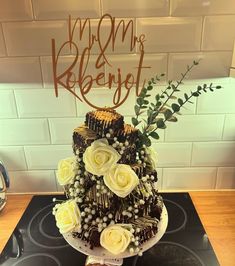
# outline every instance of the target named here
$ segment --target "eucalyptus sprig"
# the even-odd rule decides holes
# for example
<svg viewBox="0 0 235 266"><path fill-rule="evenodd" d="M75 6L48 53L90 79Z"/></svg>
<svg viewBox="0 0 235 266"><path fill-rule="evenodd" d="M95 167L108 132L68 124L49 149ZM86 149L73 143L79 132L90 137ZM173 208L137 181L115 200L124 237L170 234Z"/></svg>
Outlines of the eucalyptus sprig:
<svg viewBox="0 0 235 266"><path fill-rule="evenodd" d="M150 97L149 91L153 90L153 84L154 84L161 79L158 76L154 79L149 80L147 87L142 89L141 93L137 99L135 107L135 112L136 116L132 118L132 123L134 127L138 126L141 122L145 123L141 130L139 130L139 141L138 146L142 147L143 145L150 146L151 144L151 138L155 139L159 139L159 135L156 131L159 129L166 129L166 122L177 122L178 118L174 115L178 115L182 107L187 103L194 103L190 100L194 97L197 97L201 95L201 93L209 91L214 91L214 89L219 89L222 87L218 85L214 87L212 83L209 85L205 84L202 86L198 86L195 91L191 91L189 95L185 93L183 98L177 97L176 98L175 93L180 92L179 86L182 84L187 74L191 71L193 67L200 63L194 60L192 66L187 66L187 70L181 74L181 79L174 84L172 81L169 81L166 89L161 92L161 94L155 94L155 102L150 102L146 98ZM144 113L145 111L147 115L147 119L139 119L139 116ZM170 105L168 103L170 99L177 100ZM163 75L161 73L161 78Z"/></svg>

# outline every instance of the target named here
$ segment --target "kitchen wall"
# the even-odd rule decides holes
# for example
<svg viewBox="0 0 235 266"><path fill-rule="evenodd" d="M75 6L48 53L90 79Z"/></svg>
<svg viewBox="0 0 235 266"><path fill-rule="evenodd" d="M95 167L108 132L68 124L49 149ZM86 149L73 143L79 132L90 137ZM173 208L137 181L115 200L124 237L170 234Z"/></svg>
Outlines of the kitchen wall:
<svg viewBox="0 0 235 266"><path fill-rule="evenodd" d="M166 73L166 77L160 83L158 90L162 90L167 79L177 80L186 66L196 59L202 59L199 66L188 76L181 93L192 89L206 81L222 85L224 89L206 94L195 100L194 104L183 110L178 123L170 124L166 130L160 132L161 140L153 144L159 155L159 189L212 189L235 188L235 82L233 78L228 78L231 64L235 33L235 0L197 0L172 0L168 1L160 0L130 1L98 0L49 0L0 0L0 157L5 163L11 175L11 192L32 192L55 191L59 189L56 183L55 174L58 160L72 155L71 142L72 130L84 121L84 115L90 108L85 104L75 100L73 96L63 89L59 89L59 97L55 98L52 81L51 52L51 38L55 38L58 43L66 40L68 13L74 17L91 17L96 28L98 17L107 12L119 18L134 18L136 34L145 33L147 40L145 44L145 64L153 66L142 75L147 78L157 73ZM129 52L127 41L116 49L109 57L114 69L120 65L124 71L132 71L137 62L138 54ZM105 88L93 88L91 96L99 105L107 105L111 95ZM135 98L132 94L127 102L119 109L126 117L126 121L130 121ZM72 58L68 55L61 57L60 67L64 67ZM92 73L98 73L94 67L95 51L88 69ZM109 72L108 67L103 70Z"/></svg>

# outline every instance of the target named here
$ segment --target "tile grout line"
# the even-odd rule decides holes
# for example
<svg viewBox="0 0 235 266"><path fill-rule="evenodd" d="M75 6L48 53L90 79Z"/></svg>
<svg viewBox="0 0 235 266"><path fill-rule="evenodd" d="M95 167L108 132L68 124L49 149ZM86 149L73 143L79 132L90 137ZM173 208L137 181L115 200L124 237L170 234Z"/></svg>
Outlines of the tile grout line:
<svg viewBox="0 0 235 266"><path fill-rule="evenodd" d="M54 144L52 142L51 132L50 127L49 120L50 119L46 118L48 129L50 141L50 144Z"/></svg>
<svg viewBox="0 0 235 266"><path fill-rule="evenodd" d="M45 89L46 88L43 75L42 66L41 56L38 56L39 63L40 69L40 73L41 77L42 87ZM53 87L52 88L53 90Z"/></svg>
<svg viewBox="0 0 235 266"><path fill-rule="evenodd" d="M192 51L186 50L188 51L182 50L184 51L162 51L146 52L145 55L157 56L164 55L175 55L186 54L186 55L202 53L204 54L223 53L231 53L234 51L232 50L206 50L202 51L198 50L190 50ZM49 54L33 54L29 55L25 54L21 55L11 55L7 54L7 56L1 56L0 58L28 58L47 57L51 57L51 54L47 53ZM139 53L137 52L132 52L131 54L128 50L128 52L116 53L115 54L111 53L107 53L106 55L111 56L124 56L135 55L139 55ZM62 58L75 57L75 54L62 54L60 57ZM91 53L91 56L96 57L100 54L97 53ZM217 78L218 80L218 77L212 77L210 78L203 78L206 79L212 79ZM229 76L224 76L226 77L220 77L223 78L229 78Z"/></svg>
<svg viewBox="0 0 235 266"><path fill-rule="evenodd" d="M103 14L103 5L102 0L99 0L100 16L104 15Z"/></svg>
<svg viewBox="0 0 235 266"><path fill-rule="evenodd" d="M24 156L26 164L27 170L29 171L31 169L29 169L27 157L26 158L25 146L23 145Z"/></svg>
<svg viewBox="0 0 235 266"><path fill-rule="evenodd" d="M200 49L200 51L202 51L203 41L204 32L205 24L205 20L206 16L202 16L202 20L201 33Z"/></svg>
<svg viewBox="0 0 235 266"><path fill-rule="evenodd" d="M34 7L33 0L30 0L31 6L31 8L33 20L34 22L36 19L35 12L34 11Z"/></svg>
<svg viewBox="0 0 235 266"><path fill-rule="evenodd" d="M191 150L190 159L190 163L189 167L191 168L192 166L192 162L193 152L194 144L193 146L194 142L192 140L191 145Z"/></svg>
<svg viewBox="0 0 235 266"><path fill-rule="evenodd" d="M170 16L170 14L166 16L144 16L146 17L140 16L136 16L135 18L147 19L164 18L168 18L168 17L189 19L194 18L203 17L201 16L208 17L214 17L227 16L225 17L234 16L235 14L233 13L229 14L211 14L209 15L205 14L193 15L189 16L185 15L172 16L172 13ZM47 17L49 18L36 19L34 12L34 9L32 9L33 11L33 18L31 19L25 19L19 20L21 19L13 20L1 20L0 22L5 23L12 23L31 22L36 22L49 21L47 22L54 21L67 21L68 19L68 17L60 18L53 18ZM134 16L115 16L115 18L120 19L130 19ZM93 17L95 16L89 18L92 20L98 20L100 17L101 16ZM87 16L82 16L81 19L85 19L86 17ZM102 0L100 0L101 3L103 1ZM103 7L102 3L101 4L102 8Z"/></svg>
<svg viewBox="0 0 235 266"><path fill-rule="evenodd" d="M224 134L225 128L226 118L228 113L225 113L224 115L224 119L223 123L222 132L221 140L224 140Z"/></svg>
<svg viewBox="0 0 235 266"><path fill-rule="evenodd" d="M162 167L162 172L161 185L161 189L163 189L163 184L164 184L163 180L164 176L164 169L166 168Z"/></svg>
<svg viewBox="0 0 235 266"><path fill-rule="evenodd" d="M12 93L13 91L13 96L16 109L17 117L16 119L20 119L18 107L15 94L15 90L13 88Z"/></svg>
<svg viewBox="0 0 235 266"><path fill-rule="evenodd" d="M0 30L2 33L4 46L6 55L5 57L0 57L3 58L8 58L9 54L8 53L6 42L6 40L3 28L3 24L1 22L0 24Z"/></svg>
<svg viewBox="0 0 235 266"><path fill-rule="evenodd" d="M172 1L174 0L169 0L168 14L171 18L172 16L172 3L173 5Z"/></svg>
<svg viewBox="0 0 235 266"><path fill-rule="evenodd" d="M215 180L214 185L214 189L216 189L218 185L218 171L219 167L216 167Z"/></svg>

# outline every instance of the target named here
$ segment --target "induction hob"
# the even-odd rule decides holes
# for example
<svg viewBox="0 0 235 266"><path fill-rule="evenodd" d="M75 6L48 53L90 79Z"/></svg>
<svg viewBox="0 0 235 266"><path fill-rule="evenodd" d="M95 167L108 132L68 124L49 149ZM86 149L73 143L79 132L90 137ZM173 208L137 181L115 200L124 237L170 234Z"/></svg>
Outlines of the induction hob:
<svg viewBox="0 0 235 266"><path fill-rule="evenodd" d="M80 253L68 245L59 232L55 224L55 219L51 212L54 203L52 201L53 196L34 196L6 245L0 257L0 265L9 266L84 266L86 258L86 256ZM162 193L168 213L169 221L166 232L160 241L153 247L144 253L141 257L136 256L124 260L123 266L171 266L175 265L186 266L214 266L219 265L218 261L203 227L201 223L195 208L188 193ZM57 196L59 200L65 196Z"/></svg>

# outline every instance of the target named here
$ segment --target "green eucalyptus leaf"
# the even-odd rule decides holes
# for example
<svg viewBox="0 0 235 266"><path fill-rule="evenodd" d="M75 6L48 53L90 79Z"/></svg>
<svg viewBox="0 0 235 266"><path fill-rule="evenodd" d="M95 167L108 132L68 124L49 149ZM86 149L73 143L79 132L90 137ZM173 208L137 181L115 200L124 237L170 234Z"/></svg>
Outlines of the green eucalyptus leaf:
<svg viewBox="0 0 235 266"><path fill-rule="evenodd" d="M136 126L139 124L139 121L134 117L132 117L132 123L135 127Z"/></svg>
<svg viewBox="0 0 235 266"><path fill-rule="evenodd" d="M134 106L135 112L136 113L134 114L139 115L140 109L141 108L137 105Z"/></svg>
<svg viewBox="0 0 235 266"><path fill-rule="evenodd" d="M159 113L163 113L168 109L166 107L162 107L161 109L160 107Z"/></svg>
<svg viewBox="0 0 235 266"><path fill-rule="evenodd" d="M171 116L167 121L172 122L177 122L178 120L175 116Z"/></svg>
<svg viewBox="0 0 235 266"><path fill-rule="evenodd" d="M142 90L146 95L147 92L147 88L144 87Z"/></svg>
<svg viewBox="0 0 235 266"><path fill-rule="evenodd" d="M146 105L150 103L149 102L148 100L144 100L144 104Z"/></svg>
<svg viewBox="0 0 235 266"><path fill-rule="evenodd" d="M180 98L178 98L178 102L181 107L184 103L182 99Z"/></svg>
<svg viewBox="0 0 235 266"><path fill-rule="evenodd" d="M177 99L177 97L173 95L172 95L168 98L173 99Z"/></svg>
<svg viewBox="0 0 235 266"><path fill-rule="evenodd" d="M184 94L185 100L188 100L189 96L185 93Z"/></svg>
<svg viewBox="0 0 235 266"><path fill-rule="evenodd" d="M149 85L147 88L147 90L152 90L153 88L153 86Z"/></svg>
<svg viewBox="0 0 235 266"><path fill-rule="evenodd" d="M152 115L153 111L154 110L148 109L147 112L147 116L150 117Z"/></svg>
<svg viewBox="0 0 235 266"><path fill-rule="evenodd" d="M191 94L195 97L198 97L199 95L199 93L198 92L194 92Z"/></svg>
<svg viewBox="0 0 235 266"><path fill-rule="evenodd" d="M199 91L203 89L201 86L198 86L197 89Z"/></svg>
<svg viewBox="0 0 235 266"><path fill-rule="evenodd" d="M160 98L160 95L158 94L155 96L155 100L158 102Z"/></svg>
<svg viewBox="0 0 235 266"><path fill-rule="evenodd" d="M178 112L180 110L180 106L177 104L175 103L174 102L171 106L174 112Z"/></svg>
<svg viewBox="0 0 235 266"><path fill-rule="evenodd" d="M148 135L155 139L159 139L159 135L155 132L152 132Z"/></svg>
<svg viewBox="0 0 235 266"><path fill-rule="evenodd" d="M151 146L151 140L147 137L149 136L143 135L141 136L141 140L143 143L144 144L148 147Z"/></svg>
<svg viewBox="0 0 235 266"><path fill-rule="evenodd" d="M177 87L173 84L171 84L171 87L174 91L176 88Z"/></svg>
<svg viewBox="0 0 235 266"><path fill-rule="evenodd" d="M160 107L162 103L159 101L158 103L157 101L156 108L159 108Z"/></svg>
<svg viewBox="0 0 235 266"><path fill-rule="evenodd" d="M158 118L156 122L157 128L164 129L166 128L166 126L163 119L161 118L159 118L159 120Z"/></svg>
<svg viewBox="0 0 235 266"><path fill-rule="evenodd" d="M216 89L221 89L223 87L219 85L218 86L217 84Z"/></svg>
<svg viewBox="0 0 235 266"><path fill-rule="evenodd" d="M138 105L141 106L144 104L144 99L140 97L138 97L137 100Z"/></svg>
<svg viewBox="0 0 235 266"><path fill-rule="evenodd" d="M172 115L173 114L171 110L170 109L166 109L164 113L164 116L167 121Z"/></svg>

